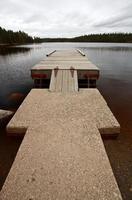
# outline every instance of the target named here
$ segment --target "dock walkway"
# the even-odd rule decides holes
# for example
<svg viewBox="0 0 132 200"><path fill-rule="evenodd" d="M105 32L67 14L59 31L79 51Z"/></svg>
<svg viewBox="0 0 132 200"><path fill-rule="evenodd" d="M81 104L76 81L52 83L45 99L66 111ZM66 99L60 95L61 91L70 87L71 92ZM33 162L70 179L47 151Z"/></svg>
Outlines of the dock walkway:
<svg viewBox="0 0 132 200"><path fill-rule="evenodd" d="M85 86L88 87L96 87L96 83L99 77L99 71L98 67L93 64L82 52L74 50L67 50L69 51L64 50L62 51L55 51L48 56L47 59L43 60L32 68L31 71L31 75L34 81L35 85L35 87L43 88L46 82L50 83L52 80L50 79L54 78L53 73L54 75L54 69L57 73L57 69L65 71L65 70L69 70L73 73L75 69L75 77L77 76L78 88L79 90L80 84L81 82L85 83ZM75 88L75 92L77 88L76 79L76 77L75 80L75 84L74 82ZM86 83L90 82L89 83L89 84Z"/></svg>
<svg viewBox="0 0 132 200"><path fill-rule="evenodd" d="M56 70L52 70L52 72L50 84L49 90L53 92L77 92L78 90L78 86L77 71L73 69L69 70L64 70L54 69Z"/></svg>
<svg viewBox="0 0 132 200"><path fill-rule="evenodd" d="M7 126L8 135L25 136L20 147L12 167L3 187L0 193L0 200L64 200L122 200L120 192L113 173L102 141L101 136L107 137L108 136L117 137L120 132L120 126L112 113L108 107L103 97L97 89L79 89L77 85L77 70L69 71L74 69L52 69L51 81L49 89L32 89ZM55 51L47 58L54 57ZM74 55L77 57L75 51L68 53ZM81 52L77 51L78 55L84 56Z"/></svg>

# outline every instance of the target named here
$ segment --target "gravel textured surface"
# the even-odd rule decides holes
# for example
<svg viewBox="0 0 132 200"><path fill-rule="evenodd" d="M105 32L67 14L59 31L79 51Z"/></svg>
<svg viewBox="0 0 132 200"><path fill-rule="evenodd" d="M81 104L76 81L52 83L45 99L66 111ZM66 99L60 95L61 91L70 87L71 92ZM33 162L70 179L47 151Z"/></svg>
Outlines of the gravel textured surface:
<svg viewBox="0 0 132 200"><path fill-rule="evenodd" d="M63 94L65 93L52 93L47 90L39 89L32 90L8 125L8 131L20 134L28 129L11 170L2 190L1 195L1 200L14 200L21 199L23 200L30 199L107 199L111 200L122 199L116 182L108 159L106 154L98 128L105 134L114 130L118 132L120 127L103 98L97 89L81 90L78 94L78 92Z"/></svg>
<svg viewBox="0 0 132 200"><path fill-rule="evenodd" d="M89 89L81 90L75 93L66 93L68 94L48 92L48 90L40 89L33 89L29 94L20 107L8 125L7 130L9 134L24 134L28 127L31 127L36 124L40 121L42 122L47 122L53 119L57 121L66 121L67 119L72 120L72 119L76 120L81 119L85 120L89 119L95 124L102 134L106 135L109 134L118 134L120 131L120 126L112 113L108 107L105 101L97 89Z"/></svg>
<svg viewBox="0 0 132 200"><path fill-rule="evenodd" d="M88 120L86 121L72 118L65 121L62 118L62 123L55 120L43 123L44 122L40 122L35 126L28 129L25 136L14 163L3 187L0 197L1 200L30 200L28 199L41 200L45 199L48 200L54 199L63 200L78 200L86 199L95 200L117 200L122 199L105 151L100 134L94 124Z"/></svg>

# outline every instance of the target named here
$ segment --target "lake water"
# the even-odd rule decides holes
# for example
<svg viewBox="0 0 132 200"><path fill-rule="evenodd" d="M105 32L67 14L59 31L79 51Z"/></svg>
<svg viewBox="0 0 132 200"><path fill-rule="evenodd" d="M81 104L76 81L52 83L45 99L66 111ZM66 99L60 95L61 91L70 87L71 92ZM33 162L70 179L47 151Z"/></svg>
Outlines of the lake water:
<svg viewBox="0 0 132 200"><path fill-rule="evenodd" d="M16 103L9 98L12 93L24 93L26 96L33 86L33 82L30 76L30 68L41 60L47 56L45 55L55 49L69 49L78 48L84 52L92 62L100 68L101 72L97 87L107 102L112 111L120 123L122 128L119 136L117 140L105 140L104 143L113 171L122 194L124 200L132 200L132 133L132 66L132 44L92 43L43 43L45 44L31 45L27 45L0 49L0 108L11 108L19 106L20 102L16 105ZM0 168L0 190L13 162L18 149L22 139L7 137L5 129L0 130Z"/></svg>
<svg viewBox="0 0 132 200"><path fill-rule="evenodd" d="M46 57L46 54L56 49L70 49L77 48L83 51L88 57L92 62L100 68L101 72L100 78L98 82L98 88L106 100L111 109L123 127L128 128L132 128L132 44L102 43L45 43L41 44L25 45L5 48L0 49L0 108L11 108L16 107L16 103L9 98L11 93L24 93L25 95L30 91L33 86L33 82L30 76L30 68L41 60Z"/></svg>

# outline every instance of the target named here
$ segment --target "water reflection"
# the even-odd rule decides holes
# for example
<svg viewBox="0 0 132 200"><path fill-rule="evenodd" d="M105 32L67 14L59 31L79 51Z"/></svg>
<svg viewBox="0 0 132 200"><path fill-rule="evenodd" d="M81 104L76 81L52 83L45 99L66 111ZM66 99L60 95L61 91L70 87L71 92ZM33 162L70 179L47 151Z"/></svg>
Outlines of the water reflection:
<svg viewBox="0 0 132 200"><path fill-rule="evenodd" d="M105 142L105 145L113 168L116 175L117 181L123 194L124 199L131 199L131 192L129 189L131 186L131 181L130 177L132 177L131 162L131 150L132 138L131 134L132 130L132 65L132 44L127 44L85 43L43 43L45 44L31 45L25 45L9 48L9 51L0 54L0 108L6 108L19 107L20 101L16 103L14 100L14 97L21 97L27 94L31 90L33 86L33 82L30 76L30 68L41 60L45 58L46 54L56 49L69 49L78 48L84 52L90 60L94 63L99 67L101 71L101 75L98 84L98 88L106 100L110 108L120 123L123 130L118 140ZM5 141L8 139L1 139L5 134L5 132L1 135L0 141L2 141L3 147L1 144L2 155L4 147L7 155L9 155L13 150L8 149L9 143ZM6 157L5 162L4 170L10 171L9 170L6 164L10 161L6 161ZM14 149L14 142L13 147Z"/></svg>
<svg viewBox="0 0 132 200"><path fill-rule="evenodd" d="M109 104L111 108L115 113L114 113L118 118L118 112L116 108L120 105L120 107L124 105L124 108L119 112L122 112L120 120L122 123L126 123L126 119L123 119L123 112L127 112L124 109L128 110L128 117L127 119L130 123L132 116L132 107L129 100L132 99L132 90L130 89L132 86L132 44L124 44L102 43L44 43L42 44L24 45L12 47L8 47L7 49L3 51L4 53L0 55L0 108L14 107L20 105L13 102L9 98L12 93L22 93L25 95L30 91L33 86L33 82L30 76L30 68L41 60L45 58L46 54L56 49L71 49L78 48L84 52L88 58L100 68L101 74L100 78L98 82L98 87L101 92ZM118 94L118 96L115 95Z"/></svg>
<svg viewBox="0 0 132 200"><path fill-rule="evenodd" d="M13 54L26 53L31 50L31 48L17 47L13 47L7 46L3 47L5 46L1 47L0 48L0 55L4 56L5 54L5 56Z"/></svg>
<svg viewBox="0 0 132 200"><path fill-rule="evenodd" d="M112 46L108 47L102 47L104 46L100 47L102 46L98 47L92 47L84 48L84 50L87 49L92 50L96 50L107 51L105 50L112 51L132 51L132 47L120 46L121 47L117 46L111 47Z"/></svg>

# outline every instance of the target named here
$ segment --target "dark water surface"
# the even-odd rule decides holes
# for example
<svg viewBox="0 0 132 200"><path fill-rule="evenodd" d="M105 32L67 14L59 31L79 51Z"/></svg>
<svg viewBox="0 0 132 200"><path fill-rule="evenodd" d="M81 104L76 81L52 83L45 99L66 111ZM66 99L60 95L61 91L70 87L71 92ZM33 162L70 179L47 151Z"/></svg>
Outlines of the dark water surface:
<svg viewBox="0 0 132 200"><path fill-rule="evenodd" d="M127 128L132 127L132 102L131 104L132 96L132 44L93 43L42 43L44 44L32 45L27 45L12 47L5 48L0 50L0 108L4 108L16 106L16 102L11 101L9 97L11 93L22 93L27 94L33 86L33 82L30 76L30 70L34 64L38 63L42 59L44 58L46 54L55 49L65 49L78 48L85 52L85 53L93 63L94 63L100 68L101 72L100 80L98 82L98 87L100 91L105 98L116 116L121 124Z"/></svg>
<svg viewBox="0 0 132 200"><path fill-rule="evenodd" d="M98 82L98 88L104 97L112 111L120 123L122 128L121 134L117 140L113 141L103 141L112 166L115 175L124 199L132 199L132 44L100 43L42 43L44 44L32 45L27 45L12 47L5 48L0 50L0 108L11 108L16 107L16 103L15 103L9 98L12 93L24 93L26 96L33 86L33 82L30 76L30 68L37 63L42 59L46 57L46 54L56 49L69 49L78 48L84 52L92 62L100 68L101 72L100 78ZM7 149L3 151L3 147L1 147L0 151L8 153L8 151L11 152L10 148L12 148L12 146L16 146L16 148L13 147L12 153L14 156L20 143L21 142L9 142L4 135L3 131L0 137L0 139L3 138L2 142L8 145ZM13 156L11 160L8 158L10 161L6 162L6 157L5 162L8 167L5 166L5 175L9 170L10 166L13 161Z"/></svg>

